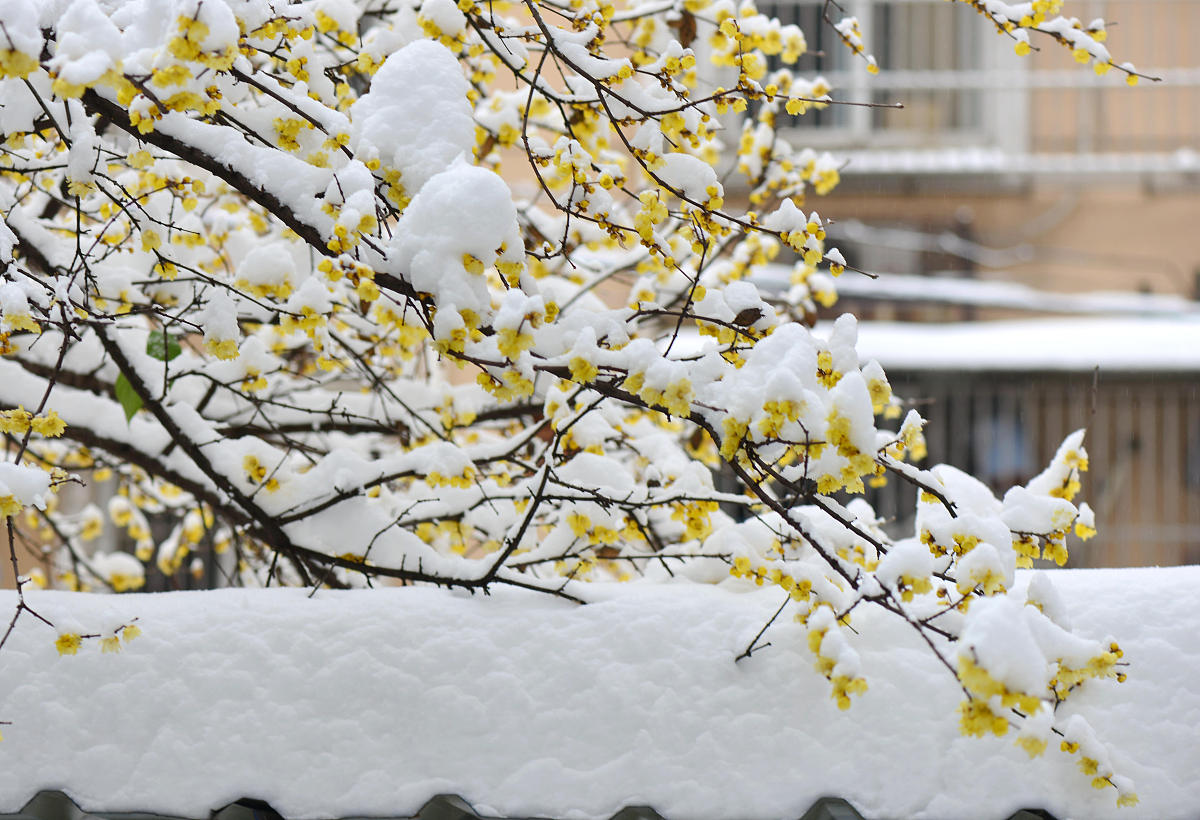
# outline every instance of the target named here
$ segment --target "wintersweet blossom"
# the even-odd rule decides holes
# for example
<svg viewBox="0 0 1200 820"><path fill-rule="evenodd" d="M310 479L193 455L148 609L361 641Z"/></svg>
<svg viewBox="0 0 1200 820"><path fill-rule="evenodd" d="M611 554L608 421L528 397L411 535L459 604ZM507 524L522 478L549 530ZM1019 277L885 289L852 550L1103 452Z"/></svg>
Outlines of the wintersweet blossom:
<svg viewBox="0 0 1200 820"><path fill-rule="evenodd" d="M61 633L55 641L55 647L60 655L76 655L82 644L82 638L78 633Z"/></svg>

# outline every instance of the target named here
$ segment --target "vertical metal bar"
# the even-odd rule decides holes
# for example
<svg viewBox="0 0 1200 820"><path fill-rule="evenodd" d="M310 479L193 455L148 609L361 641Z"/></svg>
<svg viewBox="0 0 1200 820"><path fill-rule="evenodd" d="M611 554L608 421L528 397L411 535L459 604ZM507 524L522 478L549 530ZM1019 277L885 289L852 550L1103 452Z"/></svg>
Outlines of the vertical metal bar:
<svg viewBox="0 0 1200 820"><path fill-rule="evenodd" d="M1001 418L1008 419L1016 435L1015 446L1020 449L1013 457L1014 474L1006 478L1010 482L1027 482L1032 476L1030 470L1032 465L1028 463L1029 444L1028 440L1029 432L1016 393L1016 386L1010 382L1003 385L997 397L997 415ZM1001 492L1006 491L1008 487L1002 487Z"/></svg>
<svg viewBox="0 0 1200 820"><path fill-rule="evenodd" d="M1147 505L1154 517L1151 531L1153 535L1154 563L1158 565L1172 565L1176 563L1171 522L1167 514L1166 496L1171 487L1166 481L1166 452L1165 444L1168 434L1166 430L1164 383L1156 378L1151 380L1143 394L1147 397L1145 413L1149 418L1147 458L1145 464L1147 479L1151 482L1148 488L1150 495Z"/></svg>
<svg viewBox="0 0 1200 820"><path fill-rule="evenodd" d="M1146 566L1151 558L1147 546L1147 529L1154 522L1147 520L1144 498L1144 468L1147 445L1143 416L1144 412L1140 390L1131 390L1129 401L1130 429L1133 437L1133 447L1130 461L1131 479L1127 492L1129 520L1135 525L1136 538L1131 538L1132 554L1131 566Z"/></svg>
<svg viewBox="0 0 1200 820"><path fill-rule="evenodd" d="M1084 554L1091 557L1093 561L1089 566L1104 565L1096 562L1103 561L1109 551L1113 538L1107 531L1110 523L1108 506L1104 501L1114 457L1113 439L1115 435L1111 386L1105 381L1098 381L1094 398L1095 414L1090 420L1087 447L1090 462L1089 479L1085 485L1087 500L1095 513L1098 534L1081 548Z"/></svg>
<svg viewBox="0 0 1200 820"><path fill-rule="evenodd" d="M972 379L961 384L958 389L953 391L952 414L951 427L953 431L951 441L951 458L949 463L960 469L969 469L970 454L969 450L972 433L972 424L970 396L972 391L977 388L977 383Z"/></svg>
<svg viewBox="0 0 1200 820"><path fill-rule="evenodd" d="M995 422L987 408L988 387L986 381L982 380L964 397L963 410L966 420L966 433L963 437L963 459L954 465L980 479L994 489L994 475L990 474L995 466L990 456L996 430Z"/></svg>
<svg viewBox="0 0 1200 820"><path fill-rule="evenodd" d="M1184 420L1186 426L1187 448L1184 483L1185 487L1184 504L1185 509L1187 557L1189 563L1200 559L1200 487L1198 483L1200 468L1195 462L1200 459L1200 421L1197 417L1200 413L1200 385L1193 382L1186 384L1184 397L1182 401Z"/></svg>
<svg viewBox="0 0 1200 820"><path fill-rule="evenodd" d="M1121 520L1120 498L1124 466L1126 430L1121 426L1123 422L1121 410L1123 400L1120 384L1112 384L1105 404L1108 409L1108 426L1109 456L1103 477L1104 481L1099 512L1107 533L1106 544L1111 543L1112 547L1108 551L1108 566L1115 566L1121 536L1118 530Z"/></svg>
<svg viewBox="0 0 1200 820"><path fill-rule="evenodd" d="M1186 481L1182 468L1186 454L1186 438L1181 411L1181 392L1179 383L1174 379L1161 381L1162 419L1161 464L1158 473L1161 482L1160 493L1163 505L1161 521L1169 528L1169 548L1166 558L1171 565L1185 564L1184 521L1181 504Z"/></svg>
<svg viewBox="0 0 1200 820"><path fill-rule="evenodd" d="M1092 508L1096 519L1097 536L1081 545L1078 549L1092 560L1089 566L1099 566L1108 551L1111 538L1107 532L1108 522L1104 500L1105 480L1112 457L1111 437L1112 433L1112 417L1108 395L1108 385L1097 378L1094 395L1089 397L1088 435L1085 441L1090 463L1089 472L1084 484L1085 499Z"/></svg>
<svg viewBox="0 0 1200 820"><path fill-rule="evenodd" d="M1129 404L1131 391L1127 383L1117 383L1112 395L1112 433L1113 449L1112 468L1106 492L1106 499L1113 536L1113 545L1108 558L1107 566L1122 566L1130 564L1128 546L1134 524L1127 494L1130 483L1131 460L1133 456L1132 443L1135 434L1133 430Z"/></svg>

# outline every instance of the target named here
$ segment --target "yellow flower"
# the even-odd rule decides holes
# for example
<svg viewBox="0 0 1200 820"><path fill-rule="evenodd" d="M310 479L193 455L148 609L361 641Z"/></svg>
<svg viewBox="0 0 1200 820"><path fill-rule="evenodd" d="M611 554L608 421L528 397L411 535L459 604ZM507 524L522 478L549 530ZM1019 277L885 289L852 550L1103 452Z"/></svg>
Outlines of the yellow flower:
<svg viewBox="0 0 1200 820"><path fill-rule="evenodd" d="M33 317L28 313L6 313L4 316L4 322L7 327L12 330L26 330L36 333L41 333L41 327Z"/></svg>
<svg viewBox="0 0 1200 820"><path fill-rule="evenodd" d="M55 646L60 655L75 655L78 651L82 643L81 635L74 633L64 633L59 635L55 643Z"/></svg>
<svg viewBox="0 0 1200 820"><path fill-rule="evenodd" d="M14 49L6 48L0 50L0 78L24 78L38 68L39 62L35 57Z"/></svg>
<svg viewBox="0 0 1200 820"><path fill-rule="evenodd" d="M119 573L113 573L108 580L115 592L122 592L135 590L141 588L145 582L144 576L138 575L131 575Z"/></svg>
<svg viewBox="0 0 1200 820"><path fill-rule="evenodd" d="M252 455L246 455L243 460L243 468L251 479L256 482L261 482L266 472L265 466L260 463L256 456Z"/></svg>
<svg viewBox="0 0 1200 820"><path fill-rule="evenodd" d="M142 632L139 627L134 624L130 624L121 630L121 636L124 642L127 644L142 634Z"/></svg>
<svg viewBox="0 0 1200 820"><path fill-rule="evenodd" d="M160 247L162 243L161 237L153 229L144 229L142 233L141 240L142 250L148 252L152 251Z"/></svg>
<svg viewBox="0 0 1200 820"><path fill-rule="evenodd" d="M692 386L687 379L682 379L670 385L661 395L659 402L670 414L684 418L690 417L691 411Z"/></svg>
<svg viewBox="0 0 1200 820"><path fill-rule="evenodd" d="M80 532L80 537L85 541L89 541L93 540L101 535L103 531L103 518L98 514L88 516L85 520L82 528Z"/></svg>
<svg viewBox="0 0 1200 820"><path fill-rule="evenodd" d="M1028 754L1030 758L1035 758L1041 755L1044 751L1047 745L1047 741L1042 739L1031 736L1021 736L1014 742Z"/></svg>
<svg viewBox="0 0 1200 820"><path fill-rule="evenodd" d="M517 359L523 351L533 347L534 339L531 334L523 333L517 328L501 328L498 332L498 348L502 354L511 360Z"/></svg>
<svg viewBox="0 0 1200 820"><path fill-rule="evenodd" d="M469 273L476 275L482 275L484 271L484 265L482 261L472 255L464 253L462 257L463 268Z"/></svg>
<svg viewBox="0 0 1200 820"><path fill-rule="evenodd" d="M594 381L597 377L599 372L597 366L593 363L581 356L576 356L569 361L568 366L572 379L577 382L584 383L588 383Z"/></svg>
<svg viewBox="0 0 1200 820"><path fill-rule="evenodd" d="M672 519L684 523L685 529L684 534L685 540L704 539L712 530L710 514L718 509L717 502L694 501L676 505L671 515Z"/></svg>
<svg viewBox="0 0 1200 820"><path fill-rule="evenodd" d="M819 353L817 362L818 366L817 372L817 376L823 386L830 389L836 385L840 380L843 374L841 372L834 369L833 357L831 351L824 350Z"/></svg>
<svg viewBox="0 0 1200 820"><path fill-rule="evenodd" d="M233 339L206 339L205 344L206 348L215 356L219 359L226 360L237 358L239 354L237 342Z"/></svg>
<svg viewBox="0 0 1200 820"><path fill-rule="evenodd" d="M88 181L70 180L68 184L68 195L73 196L82 197L87 195L96 189L94 183Z"/></svg>
<svg viewBox="0 0 1200 820"><path fill-rule="evenodd" d="M572 512L567 517L567 523L573 533L577 537L581 537L587 533L591 526L590 520L587 516L577 512Z"/></svg>
<svg viewBox="0 0 1200 820"><path fill-rule="evenodd" d="M16 435L22 435L30 430L32 415L22 405L14 409L0 412L0 432L8 433Z"/></svg>
<svg viewBox="0 0 1200 820"><path fill-rule="evenodd" d="M61 436L66 427L65 423L58 415L55 411L51 409L44 415L33 419L31 424L33 431L47 437L54 437Z"/></svg>
<svg viewBox="0 0 1200 820"><path fill-rule="evenodd" d="M986 701L978 700L962 701L959 706L960 716L960 730L962 734L982 737L990 733L1000 736L1004 735L1008 729L1007 719L992 712Z"/></svg>
<svg viewBox="0 0 1200 820"><path fill-rule="evenodd" d="M839 675L832 678L833 687L832 696L840 710L848 710L851 705L850 695L854 694L861 695L868 689L867 682L862 678L853 678L843 675Z"/></svg>
<svg viewBox="0 0 1200 820"><path fill-rule="evenodd" d="M363 302L372 302L376 300L380 297L381 293L378 287L373 280L365 278L361 279L356 287L356 293Z"/></svg>

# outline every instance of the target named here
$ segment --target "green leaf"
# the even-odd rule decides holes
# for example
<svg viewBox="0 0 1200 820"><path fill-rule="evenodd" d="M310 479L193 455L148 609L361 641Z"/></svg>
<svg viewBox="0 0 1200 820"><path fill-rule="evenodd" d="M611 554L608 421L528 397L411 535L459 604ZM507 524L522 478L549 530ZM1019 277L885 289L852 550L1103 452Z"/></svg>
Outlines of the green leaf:
<svg viewBox="0 0 1200 820"><path fill-rule="evenodd" d="M121 372L114 385L114 392L124 411L128 424L139 409L143 408L143 402L125 375Z"/></svg>
<svg viewBox="0 0 1200 820"><path fill-rule="evenodd" d="M177 337L160 330L155 330L150 332L147 340L145 352L154 359L161 361L171 361L181 353L182 349Z"/></svg>

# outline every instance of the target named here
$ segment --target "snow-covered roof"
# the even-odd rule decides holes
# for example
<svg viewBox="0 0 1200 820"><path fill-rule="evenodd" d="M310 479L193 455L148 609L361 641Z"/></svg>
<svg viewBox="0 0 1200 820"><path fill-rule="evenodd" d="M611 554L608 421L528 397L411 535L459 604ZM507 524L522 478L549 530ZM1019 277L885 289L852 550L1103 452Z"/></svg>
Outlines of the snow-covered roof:
<svg viewBox="0 0 1200 820"><path fill-rule="evenodd" d="M1200 317L1200 302L1175 294L1122 291L1093 291L1073 293L1040 289L1016 282L974 278L959 272L947 272L930 275L917 275L877 272L875 277L849 274L837 278L836 289L840 296L884 302L938 304L989 309L1023 311L1040 314L1131 316L1183 319ZM755 274L753 280L765 293L782 294L789 289L792 270L788 265L772 264ZM870 228L855 221L840 224L839 230L848 238L857 240L874 232L895 230ZM945 235L937 237L939 243L945 239Z"/></svg>
<svg viewBox="0 0 1200 820"><path fill-rule="evenodd" d="M862 321L859 325L858 353L862 360L876 359L887 369L899 370L972 371L1090 371L1097 367L1104 371L1200 373L1200 317L1186 318L1067 318L937 324Z"/></svg>
<svg viewBox="0 0 1200 820"><path fill-rule="evenodd" d="M1093 790L1072 756L1052 750L1034 761L1010 737L968 738L959 733L956 682L905 624L879 610L855 612L856 640L869 690L846 712L839 711L796 623L775 624L767 647L737 664L734 660L779 604L772 592L692 584L591 587L597 602L582 607L549 597L508 593L474 597L421 587L344 593L273 590L106 596L30 592L30 604L53 621L100 630L137 618L143 634L112 655L88 641L75 657L56 654L54 629L23 617L0 662L5 764L0 767L0 812L16 812L40 789L62 789L88 811L147 811L198 818L243 796L264 800L287 818L409 815L438 792L458 793L484 815L608 818L625 804L648 804L669 819L717 820L797 817L821 795L843 795L867 817L945 818L1005 817L1022 807L1043 807L1056 816L1128 820L1194 817L1200 802L1200 746L1195 742L1200 703L1200 633L1194 601L1200 567L1172 569L1057 571L1048 573L1079 633L1091 638L1117 637L1131 666L1127 682L1089 682L1070 702L1114 749L1113 766L1135 781L1141 805L1117 809L1112 789ZM14 607L13 593L2 594L0 608Z"/></svg>
<svg viewBox="0 0 1200 820"><path fill-rule="evenodd" d="M1176 295L1115 291L1098 291L1083 293L1065 293L1042 290L1018 283L961 278L884 274L877 279L848 275L838 278L837 289L840 296L886 301L944 304L1044 313L1161 316L1177 318L1190 315L1200 317L1200 303ZM786 273L781 282L787 282Z"/></svg>
<svg viewBox="0 0 1200 820"><path fill-rule="evenodd" d="M1035 175L1041 177L1061 175L1096 174L1171 174L1200 172L1200 154L1188 148L1170 152L1131 152L1052 154L1013 154L999 148L980 147L961 148L841 151L839 155L846 162L842 175L869 176L884 174L931 174L940 176L963 174Z"/></svg>

